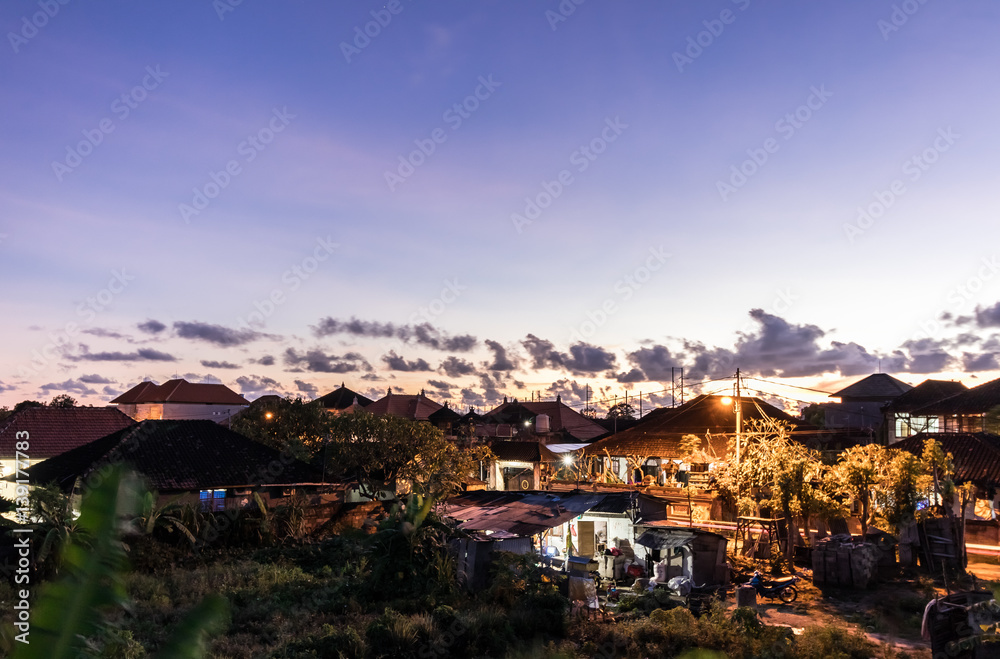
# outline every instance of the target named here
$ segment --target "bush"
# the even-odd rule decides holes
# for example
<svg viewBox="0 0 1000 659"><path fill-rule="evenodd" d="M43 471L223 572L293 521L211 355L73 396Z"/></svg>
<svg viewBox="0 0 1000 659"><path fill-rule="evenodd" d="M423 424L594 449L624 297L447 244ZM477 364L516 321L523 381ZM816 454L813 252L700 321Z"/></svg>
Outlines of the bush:
<svg viewBox="0 0 1000 659"><path fill-rule="evenodd" d="M878 646L859 633L848 631L841 627L816 625L805 628L802 634L796 638L795 648L796 652L795 656L801 659L866 659L874 655Z"/></svg>

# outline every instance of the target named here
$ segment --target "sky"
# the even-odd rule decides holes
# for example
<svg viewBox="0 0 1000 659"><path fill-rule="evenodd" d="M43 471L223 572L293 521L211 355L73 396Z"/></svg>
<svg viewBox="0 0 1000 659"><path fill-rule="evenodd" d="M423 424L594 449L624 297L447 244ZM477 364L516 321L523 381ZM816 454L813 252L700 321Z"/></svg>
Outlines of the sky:
<svg viewBox="0 0 1000 659"><path fill-rule="evenodd" d="M343 384L370 396L420 392L457 407L558 395L571 404L643 393L644 406L671 405L671 379L683 372L689 393L729 389L737 369L767 396L808 403L878 370L915 385L927 378L960 380L971 386L1000 376L1000 227L997 222L1000 7L994 2L846 0L835 4L736 0L610 3L596 0L327 2L11 0L0 5L0 113L0 280L3 284L0 405L69 394L84 404L100 405L144 379L224 383L251 399L267 393L314 398Z"/></svg>

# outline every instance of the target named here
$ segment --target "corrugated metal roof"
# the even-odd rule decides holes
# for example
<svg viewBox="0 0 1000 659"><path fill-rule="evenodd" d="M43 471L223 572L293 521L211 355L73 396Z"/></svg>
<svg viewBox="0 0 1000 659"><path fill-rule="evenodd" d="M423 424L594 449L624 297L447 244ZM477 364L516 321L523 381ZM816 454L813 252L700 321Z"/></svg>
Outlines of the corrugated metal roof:
<svg viewBox="0 0 1000 659"><path fill-rule="evenodd" d="M472 531L501 531L529 536L557 526L588 512L626 512L632 493L574 493L556 494L541 492L472 492L451 498L446 502L444 514L460 522L460 528Z"/></svg>

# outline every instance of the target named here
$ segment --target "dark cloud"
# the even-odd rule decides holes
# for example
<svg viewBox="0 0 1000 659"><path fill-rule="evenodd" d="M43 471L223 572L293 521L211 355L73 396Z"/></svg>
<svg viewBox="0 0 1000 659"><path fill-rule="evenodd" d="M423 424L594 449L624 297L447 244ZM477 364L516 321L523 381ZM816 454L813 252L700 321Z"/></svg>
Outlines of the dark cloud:
<svg viewBox="0 0 1000 659"><path fill-rule="evenodd" d="M463 388L461 391L461 398L463 406L474 406L482 408L486 407L486 401L482 394L470 388Z"/></svg>
<svg viewBox="0 0 1000 659"><path fill-rule="evenodd" d="M284 361L287 366L292 367L293 372L303 369L310 372L341 373L354 372L362 369L370 370L372 366L359 354L351 351L342 356L329 355L318 349L314 349L301 353L292 348L288 348L284 354Z"/></svg>
<svg viewBox="0 0 1000 659"><path fill-rule="evenodd" d="M662 345L654 345L650 347L643 347L627 355L628 360L635 368L628 373L633 376L636 369L640 370L647 381L670 382L673 376L672 368L681 366L680 360L671 354L668 348ZM625 382L634 382L638 380L632 379L618 381Z"/></svg>
<svg viewBox="0 0 1000 659"><path fill-rule="evenodd" d="M255 397L271 394L284 396L284 390L280 383L270 377L249 375L251 376L239 376L235 382L242 395L255 394Z"/></svg>
<svg viewBox="0 0 1000 659"><path fill-rule="evenodd" d="M567 369L576 374L590 374L610 370L616 367L617 361L614 354L600 347L585 343L578 343L570 347L569 356L564 360L564 365Z"/></svg>
<svg viewBox="0 0 1000 659"><path fill-rule="evenodd" d="M487 403L499 403L503 396L497 385L502 385L502 379L497 375L492 376L488 373L484 373L480 375L480 383L483 390L483 397Z"/></svg>
<svg viewBox="0 0 1000 659"><path fill-rule="evenodd" d="M141 349L130 353L117 352L105 352L91 353L86 351L79 355L66 357L72 361L126 362L135 361L166 361L170 362L177 361L177 358L167 353L151 349Z"/></svg>
<svg viewBox="0 0 1000 659"><path fill-rule="evenodd" d="M553 398L557 396L561 397L562 402L568 404L581 403L585 403L587 399L587 384L563 378L550 385L546 390L549 396ZM590 391L590 397L592 401L595 397L592 388Z"/></svg>
<svg viewBox="0 0 1000 659"><path fill-rule="evenodd" d="M484 342L494 355L492 361L483 363L486 369L492 371L509 371L514 370L518 367L516 361L508 358L507 351L500 343L490 340Z"/></svg>
<svg viewBox="0 0 1000 659"><path fill-rule="evenodd" d="M454 356L450 356L441 363L439 369L450 377L459 377L476 373L476 366L470 362Z"/></svg>
<svg viewBox="0 0 1000 659"><path fill-rule="evenodd" d="M320 320L317 325L312 326L313 333L320 338L337 334L347 334L360 337L389 338L396 338L404 342L412 342L439 350L455 352L466 352L472 350L477 344L478 340L472 335L450 336L428 323L414 325L400 325L361 320L353 317L346 321L327 317Z"/></svg>
<svg viewBox="0 0 1000 659"><path fill-rule="evenodd" d="M947 350L948 341L927 338L929 339L911 340L904 342L902 348L908 353L909 357L899 370L903 370L914 373L923 374L936 373L948 369L956 360Z"/></svg>
<svg viewBox="0 0 1000 659"><path fill-rule="evenodd" d="M158 334L165 330L167 326L163 322L151 319L137 325L138 329L149 334Z"/></svg>
<svg viewBox="0 0 1000 659"><path fill-rule="evenodd" d="M274 365L275 361L274 357L270 355L266 355L255 361L257 364L268 366Z"/></svg>
<svg viewBox="0 0 1000 659"><path fill-rule="evenodd" d="M979 354L963 353L962 362L964 371L969 372L1000 370L1000 364L997 353L987 353Z"/></svg>
<svg viewBox="0 0 1000 659"><path fill-rule="evenodd" d="M199 322L174 322L173 327L178 336L182 338L208 342L221 347L228 347L239 346L269 336L250 329L241 330L233 329L218 325Z"/></svg>
<svg viewBox="0 0 1000 659"><path fill-rule="evenodd" d="M16 387L12 385L8 385L1 381L0 382L0 392L7 391L11 391L16 389Z"/></svg>
<svg viewBox="0 0 1000 659"><path fill-rule="evenodd" d="M428 371L433 370L427 361L420 358L414 361L408 361L394 352L396 351L390 351L387 355L383 355L381 359L388 366L390 370L407 372Z"/></svg>
<svg viewBox="0 0 1000 659"><path fill-rule="evenodd" d="M79 381L71 379L60 383L48 383L40 386L40 390L47 393L58 392L62 393L71 392L83 395L97 395L97 391L87 386L87 384Z"/></svg>
<svg viewBox="0 0 1000 659"><path fill-rule="evenodd" d="M81 382L89 384L113 384L114 381L97 374L92 374L88 375L86 374L81 376L77 379Z"/></svg>
<svg viewBox="0 0 1000 659"><path fill-rule="evenodd" d="M521 343L532 360L532 365L535 369L550 368L558 368L564 365L564 355L555 349L554 344L550 341L541 339L534 335L529 333Z"/></svg>
<svg viewBox="0 0 1000 659"><path fill-rule="evenodd" d="M977 306L975 312L976 323L981 327L1000 327L1000 302L988 307L983 307Z"/></svg>
<svg viewBox="0 0 1000 659"><path fill-rule="evenodd" d="M200 362L202 366L206 368L227 369L237 369L241 368L239 365L224 361L202 360Z"/></svg>
<svg viewBox="0 0 1000 659"><path fill-rule="evenodd" d="M112 397L113 398L119 396L123 391L110 386L106 386L102 388L102 393L106 396Z"/></svg>
<svg viewBox="0 0 1000 659"><path fill-rule="evenodd" d="M319 390L317 386L301 380L294 380L294 383L298 391L313 399L317 394Z"/></svg>
<svg viewBox="0 0 1000 659"><path fill-rule="evenodd" d="M443 381L431 379L427 381L427 385L437 390L446 395L450 395L451 390L454 386L453 384Z"/></svg>
<svg viewBox="0 0 1000 659"><path fill-rule="evenodd" d="M646 377L642 371L636 368L633 368L627 372L619 373L616 377L617 382L622 383L628 383L643 382L647 380Z"/></svg>

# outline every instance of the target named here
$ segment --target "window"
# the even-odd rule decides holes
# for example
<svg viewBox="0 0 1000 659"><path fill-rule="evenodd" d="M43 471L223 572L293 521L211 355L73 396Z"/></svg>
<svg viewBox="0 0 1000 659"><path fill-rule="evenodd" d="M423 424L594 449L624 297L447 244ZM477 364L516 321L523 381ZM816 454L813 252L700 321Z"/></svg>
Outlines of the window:
<svg viewBox="0 0 1000 659"><path fill-rule="evenodd" d="M200 493L200 504L202 512L220 511L225 509L226 490L202 490Z"/></svg>

